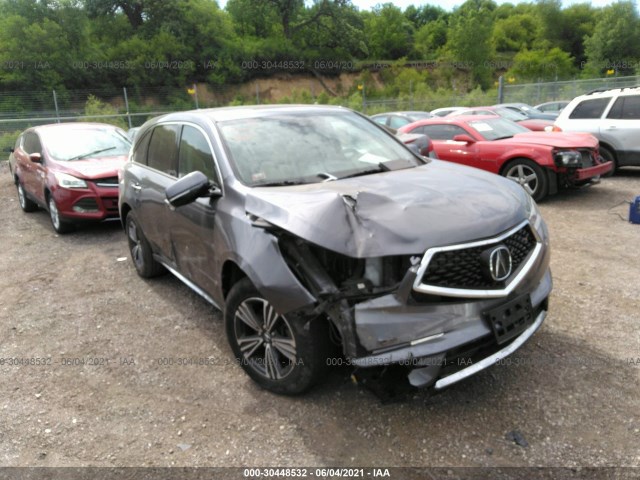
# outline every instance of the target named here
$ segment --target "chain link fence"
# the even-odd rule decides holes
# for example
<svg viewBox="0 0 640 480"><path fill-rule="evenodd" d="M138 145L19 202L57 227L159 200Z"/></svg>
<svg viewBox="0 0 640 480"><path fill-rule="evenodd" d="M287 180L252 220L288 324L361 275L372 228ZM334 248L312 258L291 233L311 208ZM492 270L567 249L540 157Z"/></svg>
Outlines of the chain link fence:
<svg viewBox="0 0 640 480"><path fill-rule="evenodd" d="M597 89L609 89L640 86L640 76L628 76L624 77L613 77L593 79L564 81L510 85L508 84L504 85L504 103L523 102L532 105L536 105L541 103L560 100L571 100L577 96L584 94Z"/></svg>

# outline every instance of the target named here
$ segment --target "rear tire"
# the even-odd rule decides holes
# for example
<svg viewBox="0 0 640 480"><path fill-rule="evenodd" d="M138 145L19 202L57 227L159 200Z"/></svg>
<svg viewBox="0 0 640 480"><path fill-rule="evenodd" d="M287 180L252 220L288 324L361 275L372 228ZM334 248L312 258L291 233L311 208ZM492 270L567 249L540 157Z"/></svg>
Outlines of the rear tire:
<svg viewBox="0 0 640 480"><path fill-rule="evenodd" d="M615 155L609 148L600 145L599 151L601 156L604 160L606 162L610 161L613 162L613 169L602 176L603 177L610 177L614 175L618 168L617 161Z"/></svg>
<svg viewBox="0 0 640 480"><path fill-rule="evenodd" d="M28 213L36 211L38 209L38 205L27 197L27 195L21 182L18 179L16 184L19 202L20 206L23 211Z"/></svg>
<svg viewBox="0 0 640 480"><path fill-rule="evenodd" d="M303 393L319 382L326 375L329 346L328 322L322 318L304 319L290 319L276 312L273 307L257 290L248 278L244 278L233 286L227 298L224 315L227 337L234 354L244 371L262 388L277 394L294 395Z"/></svg>
<svg viewBox="0 0 640 480"><path fill-rule="evenodd" d="M151 247L137 221L133 212L128 212L125 222L125 228L131 257L137 272L142 278L150 278L158 276L166 272L165 267L153 258L153 252Z"/></svg>
<svg viewBox="0 0 640 480"><path fill-rule="evenodd" d="M529 159L521 158L510 161L502 171L502 175L507 178L514 181L523 187L533 198L537 202L543 199L548 194L548 182L545 171L538 165Z"/></svg>

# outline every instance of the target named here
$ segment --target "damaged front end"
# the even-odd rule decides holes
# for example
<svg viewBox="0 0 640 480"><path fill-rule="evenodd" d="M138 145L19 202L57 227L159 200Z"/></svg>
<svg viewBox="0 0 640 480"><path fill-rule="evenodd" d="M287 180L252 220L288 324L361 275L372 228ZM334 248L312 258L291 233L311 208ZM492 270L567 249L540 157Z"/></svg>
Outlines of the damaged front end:
<svg viewBox="0 0 640 480"><path fill-rule="evenodd" d="M532 202L532 213L528 219L498 235L473 242L432 248L411 254L358 258L338 253L310 242L254 216L253 224L269 230L277 239L282 256L291 271L317 301L313 307L297 313L306 316L326 316L338 332L346 362L362 370L374 367L404 366L412 386L440 389L457 382L499 361L519 348L541 325L546 315L547 299L552 287L546 227ZM505 278L493 279L485 256L504 247L510 252L510 271Z"/></svg>

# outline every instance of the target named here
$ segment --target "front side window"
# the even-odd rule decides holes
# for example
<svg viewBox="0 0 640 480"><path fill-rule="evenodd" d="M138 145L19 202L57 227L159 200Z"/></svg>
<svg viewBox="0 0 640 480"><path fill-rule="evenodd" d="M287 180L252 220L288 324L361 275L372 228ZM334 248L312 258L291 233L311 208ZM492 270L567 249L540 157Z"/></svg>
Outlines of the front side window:
<svg viewBox="0 0 640 480"><path fill-rule="evenodd" d="M211 180L219 184L215 168L214 160L210 149L209 144L201 131L191 126L187 125L183 127L179 150L178 176L181 177L194 171L199 171L205 174Z"/></svg>
<svg viewBox="0 0 640 480"><path fill-rule="evenodd" d="M422 133L426 134L433 140L453 140L454 136L462 134L469 134L464 129L456 125L446 124L437 124L435 125L430 125L424 126Z"/></svg>
<svg viewBox="0 0 640 480"><path fill-rule="evenodd" d="M147 162L148 166L155 169L172 176L177 176L178 150L178 140L181 126L176 124L160 125L155 127L152 133L148 149Z"/></svg>
<svg viewBox="0 0 640 480"><path fill-rule="evenodd" d="M571 113L568 118L575 119L593 119L600 118L611 99L609 98L600 98L596 99L585 100L579 103Z"/></svg>
<svg viewBox="0 0 640 480"><path fill-rule="evenodd" d="M24 137L24 149L27 154L42 153L42 148L40 140L37 134L33 132L27 132Z"/></svg>

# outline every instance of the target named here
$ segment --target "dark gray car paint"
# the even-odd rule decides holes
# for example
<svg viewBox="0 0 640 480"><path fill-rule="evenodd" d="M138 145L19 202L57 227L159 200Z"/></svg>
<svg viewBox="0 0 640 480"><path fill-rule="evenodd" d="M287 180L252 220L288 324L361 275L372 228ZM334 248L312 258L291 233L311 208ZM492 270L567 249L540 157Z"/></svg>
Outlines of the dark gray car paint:
<svg viewBox="0 0 640 480"><path fill-rule="evenodd" d="M311 242L351 257L361 258L407 254L423 254L427 248L459 243L475 239L487 238L502 232L524 220L524 190L498 176L472 169L461 168L448 162L435 161L425 166L330 182L278 188L254 188L246 196L246 211Z"/></svg>
<svg viewBox="0 0 640 480"><path fill-rule="evenodd" d="M189 268L180 269L174 257L178 243L189 237L188 228L176 234L168 243L154 241L154 246L165 245L158 251L158 259L177 269L220 306L224 306L223 272L227 263L232 262L249 278L264 297L282 314L309 311L318 306L318 301L293 273L284 261L276 236L267 229L254 226L247 213L258 217L300 238L342 254L358 258L409 254L422 255L429 247L449 245L492 237L526 220L526 192L516 184L499 176L446 162L434 161L425 166L323 183L286 187L248 188L235 179L223 146L215 141L211 141L222 180L223 196L216 201L210 217L213 221L212 245L206 251L216 259L199 262L204 269L208 265L211 282L200 282ZM411 350L401 350L397 357L418 353L423 350L431 354L441 347L474 340L491 332L480 316L483 308L500 300L448 303L416 307L408 305L397 293L359 302L343 322L355 322L356 338L345 339L345 346L359 344L366 352L359 355L355 347L345 348L347 356L364 358L379 349L393 347L435 332L447 334L436 343ZM533 291L532 302L537 306L551 290L551 279L548 273L548 246L545 245L532 277L523 282L518 291ZM219 139L214 122L197 111L174 114L148 122L139 133L138 138L148 129L164 121L183 121L198 125L214 140ZM124 175L150 183L166 183L166 176L145 166L127 162ZM155 211L159 211L160 199L143 191L138 197L126 183L120 194L121 212L131 207L137 208L140 198L153 201ZM228 113L232 116L250 115L250 110ZM345 337L347 331L342 324L334 321ZM335 313L341 310L337 305L325 305Z"/></svg>

